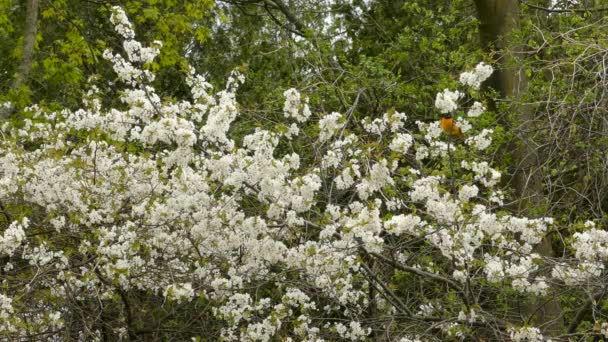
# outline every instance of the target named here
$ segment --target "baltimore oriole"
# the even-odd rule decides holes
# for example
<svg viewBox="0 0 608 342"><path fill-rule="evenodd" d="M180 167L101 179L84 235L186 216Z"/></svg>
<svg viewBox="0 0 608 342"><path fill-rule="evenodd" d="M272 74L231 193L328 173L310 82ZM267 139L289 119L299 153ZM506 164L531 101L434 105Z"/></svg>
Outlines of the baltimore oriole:
<svg viewBox="0 0 608 342"><path fill-rule="evenodd" d="M464 138L460 125L455 121L452 114L448 113L447 114L443 114L440 123L441 127L443 130L443 132L450 136L454 136L460 139Z"/></svg>

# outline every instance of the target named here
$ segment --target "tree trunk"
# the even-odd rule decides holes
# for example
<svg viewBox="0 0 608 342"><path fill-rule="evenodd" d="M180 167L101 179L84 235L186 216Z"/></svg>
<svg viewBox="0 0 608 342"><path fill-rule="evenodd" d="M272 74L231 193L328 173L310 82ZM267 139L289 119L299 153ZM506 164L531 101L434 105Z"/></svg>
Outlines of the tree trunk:
<svg viewBox="0 0 608 342"><path fill-rule="evenodd" d="M21 60L14 80L13 87L18 88L23 85L27 85L32 64L34 48L37 32L38 11L39 5L39 0L26 0L26 15Z"/></svg>
<svg viewBox="0 0 608 342"><path fill-rule="evenodd" d="M514 158L517 168L514 173L512 181L518 200L518 205L520 212L530 215L535 215L531 209L539 209L543 204L543 177L540 171L541 165L539 150L534 141L533 135L538 131L539 125L535 118L534 108L530 104L521 103L519 98L527 86L527 76L518 63L518 53L521 49L510 45L510 33L519 26L519 9L517 0L474 0L480 24L480 35L483 48L489 52L496 52L495 58L498 69L492 76L487 84L499 92L501 98L511 102L509 110L509 119L505 122L519 140L520 146L514 149ZM557 299L546 301L533 301L525 306L524 316L535 316L535 323L542 326L546 334L558 334L564 326L561 308ZM545 238L536 248L536 252L545 257L553 257L554 254L550 238Z"/></svg>

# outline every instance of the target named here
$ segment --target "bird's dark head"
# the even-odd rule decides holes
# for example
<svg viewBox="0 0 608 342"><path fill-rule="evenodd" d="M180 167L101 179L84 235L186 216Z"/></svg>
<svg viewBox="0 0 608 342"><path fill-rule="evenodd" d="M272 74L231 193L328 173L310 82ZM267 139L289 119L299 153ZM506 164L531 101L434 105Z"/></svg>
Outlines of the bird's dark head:
<svg viewBox="0 0 608 342"><path fill-rule="evenodd" d="M449 119L453 118L453 117L452 113L444 113L446 114L442 114L442 118Z"/></svg>

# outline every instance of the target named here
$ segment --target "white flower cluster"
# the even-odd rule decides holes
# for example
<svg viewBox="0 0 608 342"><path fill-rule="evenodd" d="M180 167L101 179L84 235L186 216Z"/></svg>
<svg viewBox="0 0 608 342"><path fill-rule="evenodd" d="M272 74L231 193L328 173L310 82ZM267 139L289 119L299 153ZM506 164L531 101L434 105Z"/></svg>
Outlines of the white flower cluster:
<svg viewBox="0 0 608 342"><path fill-rule="evenodd" d="M358 161L354 158L362 152L354 146L360 140L353 134L349 134L344 137L336 139L330 143L325 155L323 157L321 165L322 169L334 167L335 168L350 158L349 163L354 168L358 168ZM346 172L345 168L344 172Z"/></svg>
<svg viewBox="0 0 608 342"><path fill-rule="evenodd" d="M492 187L497 184L501 177L501 173L494 169L489 166L488 162L474 162L462 161L460 166L464 169L474 171L474 180L478 181L482 184L487 187Z"/></svg>
<svg viewBox="0 0 608 342"><path fill-rule="evenodd" d="M448 89L444 89L443 92L437 93L435 102L435 106L440 112L444 114L454 112L458 107L458 100L464 95L458 91L452 91Z"/></svg>
<svg viewBox="0 0 608 342"><path fill-rule="evenodd" d="M575 255L577 259L584 260L604 260L608 259L608 232L603 230L593 228L589 230L581 233L575 233L573 237L574 241L572 245L576 252Z"/></svg>
<svg viewBox="0 0 608 342"><path fill-rule="evenodd" d="M461 73L460 78L460 83L466 86L470 86L475 89L479 89L482 82L489 78L492 74L494 70L493 70L492 66L488 65L481 61L475 68L472 72L465 72Z"/></svg>
<svg viewBox="0 0 608 342"><path fill-rule="evenodd" d="M223 146L227 149L232 149L234 144L226 135L233 121L237 118L238 114L235 93L238 85L244 82L244 77L240 74L234 72L227 84L226 89L217 94L218 100L209 103L210 107L207 107L207 120L201 130L200 139L212 144L219 144ZM204 82L198 88L203 90L206 86L203 79L196 79L200 82Z"/></svg>
<svg viewBox="0 0 608 342"><path fill-rule="evenodd" d="M483 319L483 317L479 317L478 312L472 309L467 313L463 312L465 311L460 311L458 315L458 319L462 321L466 321L470 323L474 323L478 321Z"/></svg>
<svg viewBox="0 0 608 342"><path fill-rule="evenodd" d="M583 225L589 230L582 232L578 232L573 235L574 240L572 244L577 262L563 263L557 264L552 271L552 276L557 279L563 281L566 285L573 286L585 284L594 279L598 279L603 273L605 269L604 261L608 260L608 233L603 230L597 229L592 221L588 221Z"/></svg>
<svg viewBox="0 0 608 342"><path fill-rule="evenodd" d="M360 168L358 164L354 164L344 169L335 179L335 182L337 189L342 190L348 189L354 184L356 179L361 177Z"/></svg>
<svg viewBox="0 0 608 342"><path fill-rule="evenodd" d="M111 23L115 25L115 29L124 39L123 46L128 58L126 60L119 55L112 54L110 50L106 49L103 53L103 57L107 60L111 61L115 71L123 82L132 85L136 85L139 78L145 77L146 80L151 81L154 79L153 74L146 70L142 70L134 66L133 63L150 63L159 55L162 42L158 41L154 42L153 46L147 47L143 47L141 43L135 40L135 33L123 9L115 5L112 9L112 14L110 18Z"/></svg>
<svg viewBox="0 0 608 342"><path fill-rule="evenodd" d="M401 214L392 217L392 218L384 222L384 227L386 231L392 234L398 235L406 234L417 235L418 229L423 228L425 224L420 217L413 215L405 215Z"/></svg>
<svg viewBox="0 0 608 342"><path fill-rule="evenodd" d="M551 274L553 278L563 281L567 286L578 286L583 285L594 279L596 279L601 276L605 268L604 263L596 262L584 261L580 263L572 265L564 264L559 264L554 267Z"/></svg>
<svg viewBox="0 0 608 342"><path fill-rule="evenodd" d="M5 230L3 235L0 235L0 255L6 254L10 256L14 253L16 249L20 247L25 238L25 230L28 226L29 222L28 218L24 218L21 223L15 221L11 223L9 227Z"/></svg>
<svg viewBox="0 0 608 342"><path fill-rule="evenodd" d="M407 154L408 151L413 144L413 138L410 134L404 133L397 133L391 142L389 146L389 148L393 151L403 154Z"/></svg>
<svg viewBox="0 0 608 342"><path fill-rule="evenodd" d="M319 126L320 130L319 137L319 141L324 142L333 136L335 132L343 128L345 124L344 122L339 122L342 118L342 114L334 112L325 116L319 120Z"/></svg>
<svg viewBox="0 0 608 342"><path fill-rule="evenodd" d="M373 193L378 191L385 186L394 184L394 181L390 175L390 171L387 166L387 161L383 159L378 163L377 163L372 166L368 177L364 178L356 187L360 198L365 200Z"/></svg>
<svg viewBox="0 0 608 342"><path fill-rule="evenodd" d="M142 47L141 43L137 41L133 40L128 40L123 43L123 47L128 56L128 59L133 62L145 63L149 63L153 61L159 54L163 43L159 41L155 41L153 46L149 47Z"/></svg>
<svg viewBox="0 0 608 342"><path fill-rule="evenodd" d="M148 72L135 67L132 63L126 60L119 55L115 55L108 49L103 52L103 58L111 62L112 62L114 71L116 72L120 80L128 84L132 85L136 85L138 80L145 78L146 80L153 81L153 76Z"/></svg>
<svg viewBox="0 0 608 342"><path fill-rule="evenodd" d="M473 118L478 117L486 111L486 109L481 102L475 101L472 106L471 106L467 112L467 116Z"/></svg>
<svg viewBox="0 0 608 342"><path fill-rule="evenodd" d="M424 317L430 317L434 315L437 311L441 311L441 305L435 304L431 302L423 304L419 305L419 309L416 314L417 315Z"/></svg>
<svg viewBox="0 0 608 342"><path fill-rule="evenodd" d="M406 115L397 111L389 111L391 112L384 113L382 117L375 118L367 117L360 121L366 132L381 136L388 129L392 132L398 132L404 125L405 120L408 119Z"/></svg>
<svg viewBox="0 0 608 342"><path fill-rule="evenodd" d="M600 326L600 331L605 338L608 338L608 323L606 322L602 322Z"/></svg>
<svg viewBox="0 0 608 342"><path fill-rule="evenodd" d="M483 150L484 150L491 145L492 141L491 135L494 131L491 129L483 129L480 133L474 136L467 138L465 142L468 145L472 146L478 150L482 151Z"/></svg>
<svg viewBox="0 0 608 342"><path fill-rule="evenodd" d="M360 322L350 322L348 327L340 323L335 323L335 328L338 333L340 337L351 341L355 341L364 340L371 332L371 328L365 329L362 328Z"/></svg>
<svg viewBox="0 0 608 342"><path fill-rule="evenodd" d="M407 337L403 337L397 341L401 342L421 342L423 341L414 336L405 336Z"/></svg>
<svg viewBox="0 0 608 342"><path fill-rule="evenodd" d="M308 104L308 98L305 98L303 102L300 94L295 88L290 88L283 93L285 100L283 110L284 114L286 118L294 118L297 122L302 123L308 120L311 114Z"/></svg>
<svg viewBox="0 0 608 342"><path fill-rule="evenodd" d="M9 318L12 314L14 311L12 305L12 299L8 297L3 294L0 294L0 318L1 320L5 320Z"/></svg>
<svg viewBox="0 0 608 342"><path fill-rule="evenodd" d="M131 40L135 38L135 33L128 18L126 14L122 8L118 6L114 6L112 9L112 13L110 17L110 22L115 25L116 32L120 34L126 40Z"/></svg>
<svg viewBox="0 0 608 342"><path fill-rule="evenodd" d="M169 300L174 300L180 303L183 301L191 301L195 295L193 288L191 283L185 283L181 284L173 284L167 287L164 292L164 297L171 299Z"/></svg>
<svg viewBox="0 0 608 342"><path fill-rule="evenodd" d="M368 118L362 120L361 123L366 131L369 133L378 135L382 135L383 133L387 128L387 123L385 119L386 118L376 118L372 120L368 116Z"/></svg>
<svg viewBox="0 0 608 342"><path fill-rule="evenodd" d="M512 328L510 335L511 339L515 342L541 342L545 340L539 329L534 327L521 327L519 328Z"/></svg>
<svg viewBox="0 0 608 342"><path fill-rule="evenodd" d="M464 184L461 188L458 195L459 196L459 200L463 202L468 202L479 194L479 188L475 185L474 184L470 185Z"/></svg>

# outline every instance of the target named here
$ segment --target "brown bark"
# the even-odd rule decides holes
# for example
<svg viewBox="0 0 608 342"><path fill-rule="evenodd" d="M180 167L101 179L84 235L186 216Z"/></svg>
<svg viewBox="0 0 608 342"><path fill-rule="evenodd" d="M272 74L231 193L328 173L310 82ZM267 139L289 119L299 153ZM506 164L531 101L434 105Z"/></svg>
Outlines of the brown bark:
<svg viewBox="0 0 608 342"><path fill-rule="evenodd" d="M498 69L489 81L487 85L498 91L501 98L510 102L509 119L504 122L512 131L518 139L519 147L514 149L514 158L517 167L512 180L516 195L519 199L518 205L521 212L528 215L532 214L531 209L537 209L544 204L543 178L540 172L541 162L539 150L534 141L534 135L538 128L533 107L520 101L520 97L527 86L527 78L517 61L521 58L517 51L523 49L511 46L510 34L519 27L519 9L517 0L474 0L480 24L480 35L483 48L490 52L496 53L495 58ZM553 334L559 333L564 326L561 308L557 299L546 301L533 301L525 306L524 316L535 316L533 321L542 326L546 333ZM550 238L545 238L536 248L536 252L545 257L554 257Z"/></svg>
<svg viewBox="0 0 608 342"><path fill-rule="evenodd" d="M14 80L13 87L17 88L23 85L27 85L29 76L31 69L33 58L34 47L37 33L37 28L39 5L39 0L26 0L26 13L22 51L21 60Z"/></svg>

